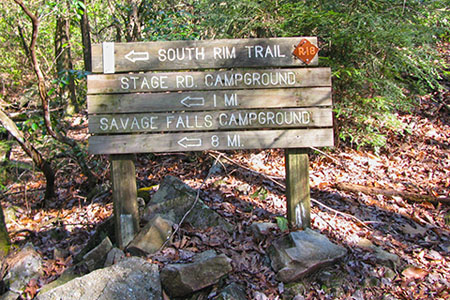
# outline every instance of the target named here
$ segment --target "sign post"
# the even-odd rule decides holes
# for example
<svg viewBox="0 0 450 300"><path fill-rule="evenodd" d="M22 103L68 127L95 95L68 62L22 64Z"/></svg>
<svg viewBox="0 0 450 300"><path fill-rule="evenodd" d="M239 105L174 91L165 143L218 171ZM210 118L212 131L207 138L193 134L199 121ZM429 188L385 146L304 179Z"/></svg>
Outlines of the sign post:
<svg viewBox="0 0 450 300"><path fill-rule="evenodd" d="M88 75L88 103L90 139L89 150L91 154L111 154L114 189L124 189L121 184L116 184L122 176L130 177L133 170L129 167L132 160L124 155L136 153L215 150L286 148L287 207L288 219L292 228L310 227L309 206L308 157L304 148L312 147L333 146L333 127L331 89L331 72L329 68L318 68L318 54L317 39L313 37L286 38L130 43L106 43L93 45L93 72L98 74ZM124 235L117 239L122 247L126 246L128 239L125 235L132 236L136 232L137 216L132 205L127 205L125 210L115 209L117 228ZM113 191L117 201L136 202L135 191L128 185L126 192ZM116 165L129 166L116 172ZM121 226L128 219L131 225Z"/></svg>

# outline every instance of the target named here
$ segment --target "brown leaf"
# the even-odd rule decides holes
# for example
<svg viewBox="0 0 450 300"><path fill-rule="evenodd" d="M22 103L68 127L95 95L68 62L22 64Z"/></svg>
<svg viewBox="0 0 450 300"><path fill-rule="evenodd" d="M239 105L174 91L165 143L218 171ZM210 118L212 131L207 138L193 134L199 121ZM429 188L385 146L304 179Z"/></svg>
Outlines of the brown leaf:
<svg viewBox="0 0 450 300"><path fill-rule="evenodd" d="M407 267L402 273L406 280L424 279L423 278L428 275L428 273L426 270L416 267Z"/></svg>

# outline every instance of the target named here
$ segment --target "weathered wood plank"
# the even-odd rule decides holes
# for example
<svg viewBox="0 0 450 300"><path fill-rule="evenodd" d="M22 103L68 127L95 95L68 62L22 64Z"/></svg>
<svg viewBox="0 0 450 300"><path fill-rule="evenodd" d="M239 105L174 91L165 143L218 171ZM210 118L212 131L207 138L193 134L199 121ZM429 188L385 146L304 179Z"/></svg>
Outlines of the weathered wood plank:
<svg viewBox="0 0 450 300"><path fill-rule="evenodd" d="M308 149L295 148L291 149L285 149L286 182L287 215L289 224L292 229L297 229L310 227L310 198L309 175L309 160L307 150Z"/></svg>
<svg viewBox="0 0 450 300"><path fill-rule="evenodd" d="M319 87L317 88L268 89L266 90L236 90L214 91L187 92L179 93L174 92L170 93L144 93L100 95L90 95L87 97L88 109L89 114L152 112L175 111L221 110L225 109L268 108L299 107L322 106L332 106L331 87Z"/></svg>
<svg viewBox="0 0 450 300"><path fill-rule="evenodd" d="M107 114L93 115L89 116L89 132L96 134L113 134L147 132L172 132L195 131L230 130L236 130L270 128L274 129L293 128L331 127L333 123L332 111L331 108L291 108L289 109L275 109L269 110L265 109L243 110L196 112L125 114Z"/></svg>
<svg viewBox="0 0 450 300"><path fill-rule="evenodd" d="M144 92L216 90L243 89L274 88L315 87L327 87L331 86L331 72L330 68L299 68L297 69L264 69L221 71L187 72L148 73L130 74L92 75L88 75L88 94L121 93Z"/></svg>
<svg viewBox="0 0 450 300"><path fill-rule="evenodd" d="M197 132L181 133L153 134L98 136L91 136L89 139L89 152L92 154L110 154L164 152L189 151L199 151L212 149L221 150L252 149L281 148L320 147L333 146L333 128L325 128L323 129L309 129L275 130L243 131L213 132Z"/></svg>
<svg viewBox="0 0 450 300"><path fill-rule="evenodd" d="M294 49L304 37L295 37L293 38L238 39L226 40L179 41L140 42L136 43L114 43L115 72L162 70L177 70L239 67L262 67L267 66L278 67L303 66L307 65L292 54ZM92 55L93 73L103 73L102 44L94 44L92 48ZM306 37L313 45L317 46L317 37ZM318 55L308 64L312 66L318 64Z"/></svg>
<svg viewBox="0 0 450 300"><path fill-rule="evenodd" d="M132 155L111 155L111 174L113 197L116 240L119 248L123 249L134 237L135 233L137 233L139 229L139 217L137 199L137 193L135 167Z"/></svg>

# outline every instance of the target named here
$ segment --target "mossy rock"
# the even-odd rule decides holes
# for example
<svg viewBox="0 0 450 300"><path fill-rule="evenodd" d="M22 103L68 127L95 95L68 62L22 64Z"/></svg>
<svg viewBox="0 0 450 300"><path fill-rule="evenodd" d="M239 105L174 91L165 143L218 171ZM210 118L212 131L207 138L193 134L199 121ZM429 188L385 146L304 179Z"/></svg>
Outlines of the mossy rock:
<svg viewBox="0 0 450 300"><path fill-rule="evenodd" d="M178 224L189 209L191 208L195 201L197 196L197 191L188 186L179 179L172 176L167 176L161 183L159 189L153 196L151 200L145 209L143 219L148 221L158 214L171 221ZM210 227L214 227L219 226L228 231L232 231L232 225L217 213L211 209L199 198L196 204L185 220L185 222L198 229L206 229Z"/></svg>
<svg viewBox="0 0 450 300"><path fill-rule="evenodd" d="M94 234L89 240L85 247L74 257L74 263L77 263L83 260L83 256L100 244L106 237L110 237L109 238L114 245L115 241L115 231L114 220L112 216L111 216L98 226Z"/></svg>

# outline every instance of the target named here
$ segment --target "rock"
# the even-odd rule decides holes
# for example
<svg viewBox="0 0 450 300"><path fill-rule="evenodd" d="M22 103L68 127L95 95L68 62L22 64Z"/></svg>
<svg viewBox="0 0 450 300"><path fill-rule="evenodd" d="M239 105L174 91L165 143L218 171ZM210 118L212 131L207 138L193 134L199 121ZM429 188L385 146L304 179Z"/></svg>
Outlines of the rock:
<svg viewBox="0 0 450 300"><path fill-rule="evenodd" d="M263 239L264 239L264 237L268 235L272 229L276 229L277 227L277 225L273 223L267 222L255 222L250 225L250 228L252 232L255 239L259 241Z"/></svg>
<svg viewBox="0 0 450 300"><path fill-rule="evenodd" d="M7 292L1 296L0 295L0 300L17 300L19 298L20 294L10 291Z"/></svg>
<svg viewBox="0 0 450 300"><path fill-rule="evenodd" d="M21 212L22 209L19 207L12 205L3 210L6 224L7 223L13 223L17 219L16 215Z"/></svg>
<svg viewBox="0 0 450 300"><path fill-rule="evenodd" d="M68 250L56 247L53 252L53 258L57 260L64 260L70 254Z"/></svg>
<svg viewBox="0 0 450 300"><path fill-rule="evenodd" d="M107 237L108 237L113 245L115 242L115 231L114 220L112 216L107 218L104 222L97 226L95 233L90 237L88 242L78 254L74 258L74 263L77 263L83 260L84 255L97 246Z"/></svg>
<svg viewBox="0 0 450 300"><path fill-rule="evenodd" d="M122 260L125 256L125 253L121 250L119 248L113 247L108 253L105 260L104 267L108 267L113 265L117 263Z"/></svg>
<svg viewBox="0 0 450 300"><path fill-rule="evenodd" d="M55 288L64 284L74 279L79 277L79 276L73 273L73 269L68 271L63 272L60 277L46 285L41 288L39 293L42 294L46 293L48 291L55 289Z"/></svg>
<svg viewBox="0 0 450 300"><path fill-rule="evenodd" d="M158 214L164 218L170 220L178 225L182 218L191 207L196 199L197 191L196 191L185 184L178 178L171 176L167 176L162 181L158 190L153 196L151 200L145 209L143 217L143 221L148 221ZM200 198L197 203L185 220L185 222L198 229L205 229L212 227L219 226L228 231L232 231L232 226L218 214L207 206Z"/></svg>
<svg viewBox="0 0 450 300"><path fill-rule="evenodd" d="M372 251L374 252L375 257L377 261L384 265L391 267L395 267L396 265L400 264L400 258L396 255L388 252L384 250L380 247L375 246L371 241L366 238L362 238L358 241L357 245L365 250Z"/></svg>
<svg viewBox="0 0 450 300"><path fill-rule="evenodd" d="M223 277L232 271L231 260L226 256L224 254L218 255L213 250L209 250L195 256L192 263L180 264L170 264L161 270L161 281L165 291L172 297L182 297L216 283Z"/></svg>
<svg viewBox="0 0 450 300"><path fill-rule="evenodd" d="M113 247L112 243L108 237L106 237L98 246L93 249L83 256L84 264L90 272L96 269L103 267L106 259L107 255Z"/></svg>
<svg viewBox="0 0 450 300"><path fill-rule="evenodd" d="M397 274L391 269L389 268L385 268L385 271L383 277L390 280L393 280Z"/></svg>
<svg viewBox="0 0 450 300"><path fill-rule="evenodd" d="M42 260L41 256L37 253L31 243L27 243L22 250L12 257L8 262L10 269L5 279L9 283L10 291L17 293L22 293L28 283L32 279L37 279L43 275L43 271Z"/></svg>
<svg viewBox="0 0 450 300"><path fill-rule="evenodd" d="M269 300L269 299L264 293L257 291L256 291L252 294L254 294L253 297L253 299L258 300Z"/></svg>
<svg viewBox="0 0 450 300"><path fill-rule="evenodd" d="M135 254L151 254L157 252L167 239L171 236L172 230L173 222L169 220L165 219L159 215L156 215L144 226L136 236L130 243L127 248L128 251Z"/></svg>
<svg viewBox="0 0 450 300"><path fill-rule="evenodd" d="M322 267L326 266L343 257L347 253L346 249L341 246L336 245L329 241L327 237L315 232L309 228L308 230L292 232L276 241L269 247L269 253L272 268L277 272L276 278L284 283L295 281Z"/></svg>
<svg viewBox="0 0 450 300"><path fill-rule="evenodd" d="M136 257L129 257L110 267L96 270L88 274L70 281L49 291L39 294L36 299L41 300L55 300L59 299L70 300L112 300L143 299L158 300L162 299L162 294L158 269L157 265L150 263L143 259Z"/></svg>
<svg viewBox="0 0 450 300"><path fill-rule="evenodd" d="M400 258L395 254L390 253L384 250L380 247L375 247L375 256L377 260L378 261L382 264L388 266L394 267L400 264Z"/></svg>
<svg viewBox="0 0 450 300"><path fill-rule="evenodd" d="M245 289L240 285L236 283L231 283L231 284L225 287L217 296L212 299L216 300L245 300L247 299Z"/></svg>
<svg viewBox="0 0 450 300"><path fill-rule="evenodd" d="M226 168L230 165L226 159L222 158L218 160L215 160L209 171L210 176L211 175L218 174L225 172L226 172Z"/></svg>
<svg viewBox="0 0 450 300"><path fill-rule="evenodd" d="M369 239L365 238L358 239L357 246L364 249L365 250L372 250L375 246Z"/></svg>

